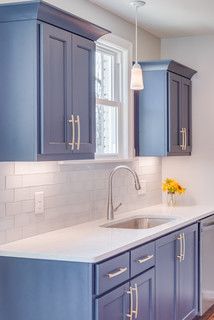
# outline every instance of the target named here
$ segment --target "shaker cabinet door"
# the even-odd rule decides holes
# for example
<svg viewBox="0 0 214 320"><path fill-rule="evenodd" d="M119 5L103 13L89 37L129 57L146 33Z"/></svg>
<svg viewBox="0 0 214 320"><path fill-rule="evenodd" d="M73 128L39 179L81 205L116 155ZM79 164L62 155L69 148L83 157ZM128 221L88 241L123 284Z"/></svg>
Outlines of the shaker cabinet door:
<svg viewBox="0 0 214 320"><path fill-rule="evenodd" d="M168 75L168 149L169 153L180 153L181 151L181 146L180 148L182 137L181 138L180 120L181 97L182 83L182 77L176 74L169 72Z"/></svg>
<svg viewBox="0 0 214 320"><path fill-rule="evenodd" d="M128 319L127 314L130 312L129 307L129 294L127 293L129 290L129 283L128 283L114 290L100 298L96 299L95 304L95 306L96 320L124 320Z"/></svg>
<svg viewBox="0 0 214 320"><path fill-rule="evenodd" d="M177 249L177 234L173 233L160 239L156 241L156 320L176 320L176 289L177 269L177 259L176 255Z"/></svg>
<svg viewBox="0 0 214 320"><path fill-rule="evenodd" d="M41 66L40 77L41 82L40 87L41 91L40 96L41 101L40 116L40 148L42 154L61 154L70 153L72 150L68 143L71 139L70 134L71 133L69 121L72 113L71 88L71 65L72 61L71 56L71 39L72 35L68 32L63 30L46 24L41 24L41 37L40 54Z"/></svg>
<svg viewBox="0 0 214 320"><path fill-rule="evenodd" d="M182 231L183 241L183 252L184 256L182 261L178 262L179 273L178 284L178 293L177 297L178 313L177 320L192 320L198 313L198 260L198 228L197 224L187 228Z"/></svg>
<svg viewBox="0 0 214 320"><path fill-rule="evenodd" d="M155 320L154 316L155 298L155 291L154 293L155 287L155 281L154 268L153 268L148 271L142 274L141 276L137 277L131 281L131 287L134 289L133 294L134 295L133 299L135 303L134 310L134 314L133 319L142 320L142 319L147 320Z"/></svg>
<svg viewBox="0 0 214 320"><path fill-rule="evenodd" d="M189 152L189 154L192 150L192 100L192 84L191 80L182 77L181 90L182 95L181 100L182 101L180 109L180 130L184 129L184 148L183 152Z"/></svg>
<svg viewBox="0 0 214 320"><path fill-rule="evenodd" d="M94 42L78 36L73 34L72 48L73 64L73 78L72 82L73 90L73 113L75 120L75 145L74 152L84 154L95 154L95 46Z"/></svg>

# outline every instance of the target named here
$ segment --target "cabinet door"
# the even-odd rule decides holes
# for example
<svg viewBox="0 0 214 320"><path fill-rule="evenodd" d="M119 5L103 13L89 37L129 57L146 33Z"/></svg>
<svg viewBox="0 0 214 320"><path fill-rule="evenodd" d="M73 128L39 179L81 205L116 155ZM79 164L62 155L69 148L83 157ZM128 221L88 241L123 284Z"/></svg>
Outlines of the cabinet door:
<svg viewBox="0 0 214 320"><path fill-rule="evenodd" d="M129 307L129 294L127 293L129 290L129 283L127 283L122 286L114 290L100 298L96 299L95 304L95 308L96 320L123 320L128 319L126 315L130 312Z"/></svg>
<svg viewBox="0 0 214 320"><path fill-rule="evenodd" d="M41 123L40 148L42 154L63 154L72 152L70 147L68 146L69 136L69 125L68 121L72 113L71 96L70 90L71 86L71 34L65 31L46 24L41 24L41 46L40 50L41 68L41 102L40 119Z"/></svg>
<svg viewBox="0 0 214 320"><path fill-rule="evenodd" d="M191 80L187 79L183 77L182 79L181 86L181 97L180 118L180 130L185 129L186 135L185 150L182 152L186 152L190 153L192 149L192 100L192 85Z"/></svg>
<svg viewBox="0 0 214 320"><path fill-rule="evenodd" d="M153 268L136 278L131 281L131 287L134 288L133 294L134 306L135 317L132 318L139 320L145 319L143 320L154 320L154 309L155 303L154 296L154 283L155 279L154 272L154 268Z"/></svg>
<svg viewBox="0 0 214 320"><path fill-rule="evenodd" d="M91 41L83 38L73 34L73 45L72 43L73 53L73 113L75 117L75 124L76 130L75 135L76 139L75 148L75 153L89 154L95 154L95 44Z"/></svg>
<svg viewBox="0 0 214 320"><path fill-rule="evenodd" d="M168 72L168 77L168 152L171 153L179 153L181 152L181 148L180 146L182 142L182 139L180 125L180 114L181 100L182 94L181 96L182 84L182 77L176 74Z"/></svg>
<svg viewBox="0 0 214 320"><path fill-rule="evenodd" d="M178 315L177 320L190 320L194 318L197 314L198 310L198 275L198 228L197 224L187 228L182 231L183 239L183 248L184 256L182 261L178 262L179 267L178 292L177 305L178 303Z"/></svg>
<svg viewBox="0 0 214 320"><path fill-rule="evenodd" d="M177 233L173 233L156 241L156 247L156 320L176 320L176 297L177 285L176 280L178 275L177 260L178 243L177 238Z"/></svg>

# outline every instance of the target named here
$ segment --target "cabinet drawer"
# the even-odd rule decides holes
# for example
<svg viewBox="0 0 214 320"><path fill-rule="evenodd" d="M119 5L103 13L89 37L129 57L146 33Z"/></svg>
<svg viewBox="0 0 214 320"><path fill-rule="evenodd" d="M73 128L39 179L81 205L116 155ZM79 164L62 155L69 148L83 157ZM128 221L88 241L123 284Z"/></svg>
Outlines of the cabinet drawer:
<svg viewBox="0 0 214 320"><path fill-rule="evenodd" d="M96 294L101 294L106 291L107 291L112 288L129 279L129 254L128 252L109 260L102 263L96 265Z"/></svg>
<svg viewBox="0 0 214 320"><path fill-rule="evenodd" d="M148 244L147 244L135 249L131 251L131 275L132 277L146 270L155 265L155 243L153 242Z"/></svg>

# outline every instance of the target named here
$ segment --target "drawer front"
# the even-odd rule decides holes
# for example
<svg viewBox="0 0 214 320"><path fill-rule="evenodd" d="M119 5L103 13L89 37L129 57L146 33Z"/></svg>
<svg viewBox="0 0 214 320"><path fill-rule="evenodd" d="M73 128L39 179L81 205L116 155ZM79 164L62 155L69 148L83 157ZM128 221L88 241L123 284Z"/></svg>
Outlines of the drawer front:
<svg viewBox="0 0 214 320"><path fill-rule="evenodd" d="M147 244L135 249L131 251L131 275L132 277L146 270L155 265L155 243L153 242L148 244Z"/></svg>
<svg viewBox="0 0 214 320"><path fill-rule="evenodd" d="M104 262L96 265L96 284L95 286L97 295L101 294L109 290L123 282L129 279L129 254L128 252L119 256Z"/></svg>

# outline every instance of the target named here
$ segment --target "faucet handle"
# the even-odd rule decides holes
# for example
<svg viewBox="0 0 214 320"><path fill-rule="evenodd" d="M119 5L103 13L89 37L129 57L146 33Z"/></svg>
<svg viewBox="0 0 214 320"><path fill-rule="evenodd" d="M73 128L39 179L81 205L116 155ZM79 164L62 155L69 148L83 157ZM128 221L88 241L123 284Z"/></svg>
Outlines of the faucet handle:
<svg viewBox="0 0 214 320"><path fill-rule="evenodd" d="M122 203L118 203L120 204L115 208L113 210L115 213L122 205Z"/></svg>

